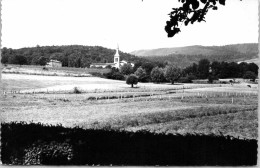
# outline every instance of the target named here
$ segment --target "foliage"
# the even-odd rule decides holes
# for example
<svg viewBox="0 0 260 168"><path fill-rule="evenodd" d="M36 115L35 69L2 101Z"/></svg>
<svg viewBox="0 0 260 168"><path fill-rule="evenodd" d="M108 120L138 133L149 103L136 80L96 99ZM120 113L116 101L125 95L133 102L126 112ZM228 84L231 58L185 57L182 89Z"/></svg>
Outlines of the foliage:
<svg viewBox="0 0 260 168"><path fill-rule="evenodd" d="M138 81L141 82L148 82L149 80L149 76L147 75L146 74L145 70L141 67L140 67L135 71L135 75L138 77Z"/></svg>
<svg viewBox="0 0 260 168"><path fill-rule="evenodd" d="M153 63L149 62L146 62L142 64L142 67L145 71L147 75L151 75L150 74L152 70L155 66Z"/></svg>
<svg viewBox="0 0 260 168"><path fill-rule="evenodd" d="M180 83L192 83L192 80L187 77L180 77L180 79L179 77L177 81Z"/></svg>
<svg viewBox="0 0 260 168"><path fill-rule="evenodd" d="M78 94L82 93L81 92L78 88L79 87L74 87L73 89L73 93Z"/></svg>
<svg viewBox="0 0 260 168"><path fill-rule="evenodd" d="M105 130L95 130L91 129L85 130L77 127L71 128L65 128L60 125L56 126L31 123L1 123L1 160L3 164L24 165L44 164L45 165L122 165L148 165L152 166L159 165L183 165L187 166L204 165L220 165L225 166L232 165L234 166L257 165L257 140L253 139L249 140L238 139L234 137L221 135L219 136L214 135L192 134L181 135L151 133L147 131L130 132L111 130L109 127Z"/></svg>
<svg viewBox="0 0 260 168"><path fill-rule="evenodd" d="M159 82L164 82L165 81L164 72L162 68L156 67L152 69L151 74L151 78L152 82L161 83Z"/></svg>
<svg viewBox="0 0 260 168"><path fill-rule="evenodd" d="M257 77L257 76L254 72L250 71L247 71L243 77L245 79L252 79L254 82L255 80Z"/></svg>
<svg viewBox="0 0 260 168"><path fill-rule="evenodd" d="M186 26L190 23L205 21L205 16L207 13L209 9L217 10L219 4L224 5L225 5L225 0L178 0L183 4L181 7L177 8L172 8L172 10L169 14L170 18L170 20L166 22L165 31L167 32L168 36L168 37L172 37L176 34L180 32L180 29L179 24L182 23Z"/></svg>
<svg viewBox="0 0 260 168"><path fill-rule="evenodd" d="M209 74L209 70L210 64L209 60L205 59L203 59L199 61L198 66L198 74L200 79L205 79L207 78Z"/></svg>
<svg viewBox="0 0 260 168"><path fill-rule="evenodd" d="M181 73L181 69L177 67L172 65L168 65L167 67L166 65L165 72L165 78L173 84L174 84L175 81L180 77Z"/></svg>
<svg viewBox="0 0 260 168"><path fill-rule="evenodd" d="M115 50L109 49L99 46L92 46L70 45L65 46L42 46L27 48L15 49L3 47L2 52L2 57L1 61L4 65L5 63L10 64L19 64L16 56L22 56L26 58L27 62L22 64L33 65L33 64L38 65L43 64L50 59L54 59L62 62L62 66L69 67L80 67L82 68L89 67L91 63L96 63L113 62ZM120 58L133 62L137 62L138 61L142 62L145 60L130 54L119 51ZM47 60L40 60L44 58Z"/></svg>
<svg viewBox="0 0 260 168"><path fill-rule="evenodd" d="M129 75L133 72L133 68L132 68L131 64L124 64L124 65L120 67L120 72L124 75Z"/></svg>
<svg viewBox="0 0 260 168"><path fill-rule="evenodd" d="M209 75L208 78L208 83L213 83L214 80L218 80L218 78L217 77L213 75Z"/></svg>
<svg viewBox="0 0 260 168"><path fill-rule="evenodd" d="M132 74L128 76L126 80L126 82L129 86L130 84L132 88L134 84L135 86L138 82L138 77L136 75Z"/></svg>
<svg viewBox="0 0 260 168"><path fill-rule="evenodd" d="M112 68L111 72L104 74L105 77L109 79L121 80L125 80L125 79L124 75L120 72L119 71L117 68Z"/></svg>

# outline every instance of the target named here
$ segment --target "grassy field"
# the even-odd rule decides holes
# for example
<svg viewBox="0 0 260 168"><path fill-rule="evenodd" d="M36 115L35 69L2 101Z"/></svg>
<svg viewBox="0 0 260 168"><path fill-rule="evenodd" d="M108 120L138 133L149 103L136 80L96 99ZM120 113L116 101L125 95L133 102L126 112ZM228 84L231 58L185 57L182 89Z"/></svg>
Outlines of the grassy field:
<svg viewBox="0 0 260 168"><path fill-rule="evenodd" d="M247 84L221 85L199 84L187 84L183 85L179 84L173 85L165 84L139 83L136 88L131 88L122 81L118 81L92 77L83 78L67 77L37 76L12 74L3 74L3 84L5 90L21 90L20 94L8 92L6 95L1 94L0 104L1 120L6 122L17 121L38 122L50 124L61 124L67 127L71 127L78 126L84 128L107 129L117 129L131 131L144 130L148 130L152 132L176 134L196 133L226 135L231 135L236 137L257 139L257 131L258 127L257 114L258 100L257 89L257 85L251 85L250 89ZM73 94L72 92L74 87L81 89L82 94ZM38 91L44 91L33 94L28 91ZM27 94L22 93L25 89ZM46 89L49 90L47 94Z"/></svg>
<svg viewBox="0 0 260 168"><path fill-rule="evenodd" d="M9 64L3 68L2 73L15 74L37 75L52 76L66 76L71 77L69 76L76 77L89 77L93 75L96 76L101 76L105 73L107 73L111 71L111 69L107 69L89 68L82 68L62 67L49 67L45 68L44 66L32 65L11 65Z"/></svg>

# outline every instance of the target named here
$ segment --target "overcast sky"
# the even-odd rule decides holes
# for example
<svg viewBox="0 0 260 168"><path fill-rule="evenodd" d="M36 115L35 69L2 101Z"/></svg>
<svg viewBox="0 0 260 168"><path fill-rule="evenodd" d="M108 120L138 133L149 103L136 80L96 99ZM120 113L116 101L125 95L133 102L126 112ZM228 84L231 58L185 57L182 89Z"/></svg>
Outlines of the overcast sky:
<svg viewBox="0 0 260 168"><path fill-rule="evenodd" d="M258 0L226 0L226 6L219 6L219 9L215 11L210 11L206 17L206 23L197 23L186 27L183 25L181 32L172 38L168 38L164 29L165 23L169 18L168 14L172 8L179 4L177 0L139 0L2 0L2 47L15 48L30 47L38 45L42 46L51 45L88 45L92 46L96 45L114 49L119 44L120 50L127 52L140 49L146 49L195 45L204 45L208 46L215 45L221 45L243 43L258 43Z"/></svg>

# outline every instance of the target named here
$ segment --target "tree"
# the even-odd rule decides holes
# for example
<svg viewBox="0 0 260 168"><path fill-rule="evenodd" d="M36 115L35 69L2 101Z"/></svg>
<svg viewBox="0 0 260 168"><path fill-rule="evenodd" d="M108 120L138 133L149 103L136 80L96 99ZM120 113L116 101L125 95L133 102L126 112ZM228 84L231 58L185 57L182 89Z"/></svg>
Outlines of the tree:
<svg viewBox="0 0 260 168"><path fill-rule="evenodd" d="M147 72L145 73L149 75L154 67L155 67L153 63L149 62L144 62L146 63L142 64L142 68Z"/></svg>
<svg viewBox="0 0 260 168"><path fill-rule="evenodd" d="M16 64L23 65L27 63L27 60L25 56L19 55L15 55L12 60L11 62L12 64Z"/></svg>
<svg viewBox="0 0 260 168"><path fill-rule="evenodd" d="M183 24L182 23L186 26L191 23L205 21L205 16L207 13L209 9L217 10L219 4L224 5L225 5L225 0L177 0L183 4L183 5L178 8L172 8L172 10L169 14L170 18L170 20L166 22L165 30L167 33L168 37L172 37L181 31L179 25Z"/></svg>
<svg viewBox="0 0 260 168"><path fill-rule="evenodd" d="M257 77L257 76L254 72L250 71L247 71L243 77L243 79L252 79L254 82L255 80Z"/></svg>
<svg viewBox="0 0 260 168"><path fill-rule="evenodd" d="M131 65L132 64L125 64L120 68L120 72L125 75L130 75L132 73L133 69Z"/></svg>
<svg viewBox="0 0 260 168"><path fill-rule="evenodd" d="M209 74L209 70L210 64L209 60L205 59L201 59L199 62L198 69L199 77L202 79L207 79Z"/></svg>
<svg viewBox="0 0 260 168"><path fill-rule="evenodd" d="M38 64L43 66L46 65L47 61L47 59L43 56L41 56L38 60Z"/></svg>
<svg viewBox="0 0 260 168"><path fill-rule="evenodd" d="M135 71L135 75L138 77L138 81L141 82L147 82L149 77L146 73L144 69L140 67Z"/></svg>
<svg viewBox="0 0 260 168"><path fill-rule="evenodd" d="M165 75L164 75L166 79L172 83L173 85L175 81L180 77L181 73L181 69L177 67L172 65L168 65L167 67L166 65L165 71Z"/></svg>
<svg viewBox="0 0 260 168"><path fill-rule="evenodd" d="M138 82L138 77L136 75L132 74L128 76L126 80L126 83L130 85L131 85L132 89L134 84L136 85Z"/></svg>
<svg viewBox="0 0 260 168"><path fill-rule="evenodd" d="M164 72L162 68L156 67L152 69L151 74L151 78L153 82L159 83L164 81L165 80L164 76Z"/></svg>
<svg viewBox="0 0 260 168"><path fill-rule="evenodd" d="M257 76L258 74L258 69L259 69L257 65L254 63L249 63L248 66L248 70L254 72Z"/></svg>
<svg viewBox="0 0 260 168"><path fill-rule="evenodd" d="M139 67L141 67L143 63L140 61L136 61L138 62L135 62L133 69L134 73Z"/></svg>

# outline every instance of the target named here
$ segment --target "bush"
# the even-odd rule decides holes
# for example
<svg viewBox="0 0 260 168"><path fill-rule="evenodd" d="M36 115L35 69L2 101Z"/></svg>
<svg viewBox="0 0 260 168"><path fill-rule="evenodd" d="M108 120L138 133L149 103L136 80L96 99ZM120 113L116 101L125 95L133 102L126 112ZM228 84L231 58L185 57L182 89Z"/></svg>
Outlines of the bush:
<svg viewBox="0 0 260 168"><path fill-rule="evenodd" d="M196 166L200 165L215 166L234 166L257 165L257 139L240 139L229 136L223 136L196 134L177 135L169 134L157 134L146 131L128 132L111 130L109 124L107 130L96 130L90 129L86 130L79 128L65 128L61 126L45 126L40 123L37 124L33 123L29 124L23 123L1 123L1 160L3 164L27 165L40 164L48 165L50 164L55 165L108 165L137 165L141 166L148 165L152 166L159 165L164 166L168 165L183 166ZM132 125L138 125L138 120L133 120Z"/></svg>
<svg viewBox="0 0 260 168"><path fill-rule="evenodd" d="M43 70L48 70L48 68L47 67L43 67Z"/></svg>
<svg viewBox="0 0 260 168"><path fill-rule="evenodd" d="M82 92L76 87L73 88L73 93L78 94L80 94Z"/></svg>
<svg viewBox="0 0 260 168"><path fill-rule="evenodd" d="M105 76L109 79L121 80L125 80L125 78L123 74L119 72L112 71L112 72L106 74Z"/></svg>
<svg viewBox="0 0 260 168"><path fill-rule="evenodd" d="M132 74L128 76L126 80L126 83L130 85L131 85L132 88L135 83L135 86L138 82L138 77L136 75Z"/></svg>

